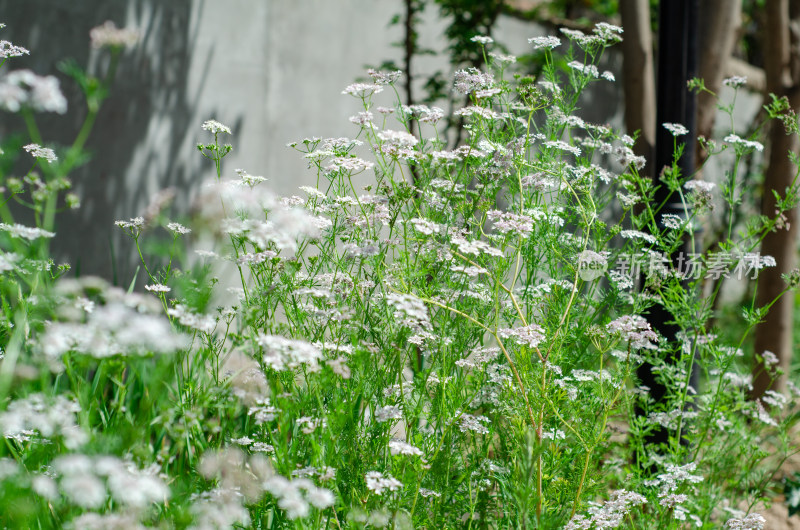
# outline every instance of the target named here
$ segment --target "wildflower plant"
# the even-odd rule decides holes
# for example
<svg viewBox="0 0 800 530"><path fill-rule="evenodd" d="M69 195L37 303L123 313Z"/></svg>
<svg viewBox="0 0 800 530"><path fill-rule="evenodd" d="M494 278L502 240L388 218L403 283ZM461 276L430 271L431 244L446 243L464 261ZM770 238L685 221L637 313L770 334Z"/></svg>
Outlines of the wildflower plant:
<svg viewBox="0 0 800 530"><path fill-rule="evenodd" d="M37 374L10 392L0 419L6 442L0 470L4 500L30 496L32 508L7 520L82 527L168 523L201 528L361 528L382 527L609 528L760 527L762 517L749 511L764 498L781 459L798 450L787 433L796 399L773 393L751 402L739 360L745 338L765 309L749 306L736 344L707 327L713 301L703 296L703 279L690 278L668 257L696 236L714 189L671 168L655 183L638 174L646 162L632 152L633 138L580 118L580 93L592 84L614 80L596 66L605 48L620 40L622 29L600 23L590 36L576 31L530 42L547 57L540 80L508 73L508 62L487 53L487 65L457 72L452 88L471 100L460 110L467 140L450 149L437 126L442 110L394 103L396 73L371 72L372 82L352 84L342 92L354 102L351 136L292 142L316 176L316 184L290 197L274 196L264 178L226 168L228 126L209 119L199 151L215 166L216 178L201 192L190 227L170 221L162 226L175 237L166 266L158 264L139 247L145 216L116 223L136 241L148 279L144 294L120 290L92 278L63 282L47 293L47 313L28 335L8 342ZM724 241L725 249L749 254L777 220L766 218ZM653 197L656 186L666 186L685 207L685 216L662 221ZM647 318L658 305L674 317L675 336L662 336ZM640 385L636 371L647 364L666 390L661 397ZM640 274L618 269L634 257L647 259ZM697 265L704 274L713 268L705 250ZM666 124L676 136L677 157L682 124ZM667 434L663 444L650 441L659 429ZM192 254L173 250L204 244ZM794 188L782 205L794 206Z"/></svg>

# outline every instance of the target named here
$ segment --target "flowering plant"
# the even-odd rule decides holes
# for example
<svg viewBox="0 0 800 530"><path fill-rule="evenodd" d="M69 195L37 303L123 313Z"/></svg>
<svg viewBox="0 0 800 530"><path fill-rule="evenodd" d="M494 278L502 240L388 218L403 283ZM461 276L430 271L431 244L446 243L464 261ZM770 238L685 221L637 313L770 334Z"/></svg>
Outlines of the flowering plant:
<svg viewBox="0 0 800 530"><path fill-rule="evenodd" d="M486 68L458 71L453 88L471 99L460 111L469 137L453 149L438 132L441 109L382 102L398 75L371 71L372 82L352 84L343 91L357 102L353 138L309 138L293 144L316 173L316 185L293 197L276 197L260 177L224 168L229 128L212 119L201 127L213 137L197 149L216 166L217 177L200 195L191 228L156 216L117 222L136 242L161 219L175 242L164 267L141 252L149 294L128 293L91 278L60 282L40 304L46 317L32 323L30 336L11 332L0 374L13 374L23 359L38 375L12 392L0 420L7 442L0 472L5 497L32 493L32 510L7 516L9 521L94 528L167 522L204 528L247 526L276 528L465 527L617 528L761 527L763 518L749 511L764 498L776 465L797 449L787 435L796 401L775 392L751 402L738 360L745 338L764 308L749 307L742 334L731 337L707 328L710 302L703 294L703 275L688 279L669 258L687 240L696 242L699 223L716 201L712 184L687 180L673 166L655 183L638 174L646 162L631 151L634 139L580 118L580 93L592 83L614 80L595 66L606 47L621 39L621 28L599 23L593 34L564 31L571 44L562 69L553 54L564 42L555 36L530 41L548 57L542 80L507 75L507 61L490 54ZM651 201L656 186L666 186L684 206L685 215L663 220ZM765 220L724 245L749 253L776 220ZM675 321L673 338L656 331L646 317L660 307ZM613 267L630 256L645 256L652 265L639 275ZM659 395L638 383L641 366L651 371L664 391ZM232 277L239 282L215 311L209 301ZM178 246L214 242L213 248L195 248L197 259L181 258ZM677 139L686 130L679 124L667 124Z"/></svg>

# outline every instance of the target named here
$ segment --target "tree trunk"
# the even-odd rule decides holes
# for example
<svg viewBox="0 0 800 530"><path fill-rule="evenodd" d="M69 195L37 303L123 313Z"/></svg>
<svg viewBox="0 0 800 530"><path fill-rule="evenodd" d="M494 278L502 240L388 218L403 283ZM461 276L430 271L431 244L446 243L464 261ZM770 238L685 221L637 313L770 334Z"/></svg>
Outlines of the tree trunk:
<svg viewBox="0 0 800 530"><path fill-rule="evenodd" d="M723 78L727 71L737 38L737 30L741 24L741 2L726 0L705 0L699 3L699 27L704 29L700 34L699 77L704 80L705 85L709 90L718 93L722 85ZM717 106L716 97L706 92L698 94L697 122L698 134L710 139L716 116ZM698 168L707 155L704 150L698 149Z"/></svg>
<svg viewBox="0 0 800 530"><path fill-rule="evenodd" d="M796 61L796 55L791 46L789 0L768 0L766 4L766 25L764 34L765 68L767 93L764 100L769 102L769 93L773 93L780 97L792 95L796 100L797 85L793 75L792 61ZM786 286L780 275L790 272L796 265L797 213L794 209L786 213L788 228L769 232L762 241L761 254L773 256L777 267L764 269L759 276L756 305L761 308L772 302ZM765 177L761 211L762 215L772 218L776 216L776 202L772 190L783 196L793 179L796 169L787 156L798 151L798 140L796 135L787 135L782 123L772 120L769 132L769 158ZM755 352L760 354L767 350L773 352L779 358L779 366L788 374L793 348L793 297L789 295L782 298L769 310L763 323L758 325L755 335ZM753 368L753 398L760 397L767 389L785 390L786 375L774 382L763 363L756 362ZM790 100L793 108L797 109L797 101Z"/></svg>
<svg viewBox="0 0 800 530"><path fill-rule="evenodd" d="M645 171L647 176L652 176L654 169L654 152L656 129L656 102L652 36L650 24L650 8L648 0L620 0L619 8L625 35L622 43L623 59L623 87L626 101L625 108L625 120L626 130L630 133L640 130L640 135L633 151L639 156L644 156L648 162Z"/></svg>

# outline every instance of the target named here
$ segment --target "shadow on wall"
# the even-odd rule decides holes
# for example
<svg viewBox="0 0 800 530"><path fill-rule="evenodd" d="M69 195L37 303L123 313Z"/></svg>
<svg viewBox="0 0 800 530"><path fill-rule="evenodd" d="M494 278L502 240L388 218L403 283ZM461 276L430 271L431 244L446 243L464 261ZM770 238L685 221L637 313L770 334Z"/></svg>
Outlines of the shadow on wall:
<svg viewBox="0 0 800 530"><path fill-rule="evenodd" d="M28 68L41 75L56 75L69 102L67 115L43 114L37 116L45 143L70 145L85 117L86 106L79 88L56 67L61 60L72 58L95 75L100 62L108 57L90 49L89 30L110 19L119 27L136 27L140 33L140 44L122 54L110 97L104 103L86 147L92 157L88 163L71 174L74 190L82 200L81 209L60 213L52 252L57 263L66 262L73 266L73 273L99 275L126 286L132 279L139 263L131 238L113 224L115 220L141 215L157 190L173 186L178 192L174 211L186 211L190 187L198 187L195 176L204 161L193 146L198 137L194 111L207 80L213 49L201 60L200 76L196 71L189 87L189 69L197 38L197 24L191 24L202 14L203 2L188 0L147 0L68 2L57 0L0 0L0 21L6 24L2 38L29 49L32 54L8 62L3 73L16 69ZM25 128L18 116L2 112L0 136L24 132ZM194 149L193 156L185 156L187 148Z"/></svg>

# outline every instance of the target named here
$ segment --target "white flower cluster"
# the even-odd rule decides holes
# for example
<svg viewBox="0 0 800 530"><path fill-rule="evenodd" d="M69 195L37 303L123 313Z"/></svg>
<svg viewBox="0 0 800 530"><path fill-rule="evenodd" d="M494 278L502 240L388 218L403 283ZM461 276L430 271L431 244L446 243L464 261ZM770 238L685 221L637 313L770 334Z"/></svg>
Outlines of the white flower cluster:
<svg viewBox="0 0 800 530"><path fill-rule="evenodd" d="M723 80L723 85L728 86L735 89L739 88L747 83L747 76L732 76Z"/></svg>
<svg viewBox="0 0 800 530"><path fill-rule="evenodd" d="M521 237L526 237L530 235L533 230L533 219L529 216L516 214L509 212L505 212L498 210L491 210L486 213L488 219L493 222L494 229L503 234L513 233Z"/></svg>
<svg viewBox="0 0 800 530"><path fill-rule="evenodd" d="M470 431L479 434L488 434L489 431L485 424L491 422L488 418L482 415L476 416L466 413L462 413L459 420L459 430L463 433Z"/></svg>
<svg viewBox="0 0 800 530"><path fill-rule="evenodd" d="M278 409L272 405L270 399L267 397L256 399L255 405L251 406L248 411L248 415L253 416L256 424L257 425L273 421L277 417Z"/></svg>
<svg viewBox="0 0 800 530"><path fill-rule="evenodd" d="M578 61L572 61L567 64L567 66L581 73L586 76L597 78L599 77L599 71L595 65L591 64L585 64Z"/></svg>
<svg viewBox="0 0 800 530"><path fill-rule="evenodd" d="M431 325L426 305L423 301L414 295L409 293L394 293L390 292L385 295L386 302L394 309L394 315L400 325L408 327L412 329L429 329Z"/></svg>
<svg viewBox="0 0 800 530"><path fill-rule="evenodd" d="M620 232L620 236L625 239L639 239L644 241L649 244L654 244L658 241L653 235L643 232L636 230L632 230L623 230Z"/></svg>
<svg viewBox="0 0 800 530"><path fill-rule="evenodd" d="M617 528L622 525L626 515L635 507L647 503L645 497L634 492L624 490L613 491L610 499L603 504L598 506L592 506L588 511L588 516L582 515L575 515L564 528L566 530L587 530L593 528Z"/></svg>
<svg viewBox="0 0 800 530"><path fill-rule="evenodd" d="M444 117L445 111L441 108L435 106L431 108L425 105L419 104L408 106L405 105L402 107L404 112L414 115L419 122L435 124Z"/></svg>
<svg viewBox="0 0 800 530"><path fill-rule="evenodd" d="M577 43L579 47L586 49L592 46L620 42L622 39L620 35L624 30L617 26L602 22L595 25L592 35L585 35L582 31L566 28L561 28L560 31L571 40Z"/></svg>
<svg viewBox="0 0 800 530"><path fill-rule="evenodd" d="M329 163L325 166L325 170L329 172L341 171L342 170L352 173L358 173L373 168L375 164L357 157L351 156L346 157L335 157L331 159Z"/></svg>
<svg viewBox="0 0 800 530"><path fill-rule="evenodd" d="M725 522L724 528L728 530L764 530L766 523L766 519L761 515L757 513L752 513L742 518L732 518Z"/></svg>
<svg viewBox="0 0 800 530"><path fill-rule="evenodd" d="M213 333L217 323L213 316L204 314L197 314L191 311L187 306L181 304L177 304L167 310L167 314L173 318L177 319L180 324L200 332L209 334Z"/></svg>
<svg viewBox="0 0 800 530"><path fill-rule="evenodd" d="M455 79L454 90L459 93L466 95L477 90L489 89L494 84L494 78L491 73L484 73L476 68L472 67L464 70L459 70L455 72Z"/></svg>
<svg viewBox="0 0 800 530"><path fill-rule="evenodd" d="M487 36L475 36L470 39L471 42L475 42L485 46L487 44L493 43L494 41L491 37Z"/></svg>
<svg viewBox="0 0 800 530"><path fill-rule="evenodd" d="M259 334L255 341L264 351L263 359L266 365L278 371L296 368L302 365L306 365L313 369L317 367L319 361L323 357L320 349L312 344L302 340L290 339L277 335Z"/></svg>
<svg viewBox="0 0 800 530"><path fill-rule="evenodd" d="M210 132L215 135L221 133L232 134L231 129L227 126L223 124L218 121L211 119L213 120L207 120L201 125L202 129Z"/></svg>
<svg viewBox="0 0 800 530"><path fill-rule="evenodd" d="M156 293L156 294L167 293L171 291L171 288L165 285L158 283L154 283L156 284L151 284L145 285L145 289L149 292Z"/></svg>
<svg viewBox="0 0 800 530"><path fill-rule="evenodd" d="M388 446L391 454L394 455L420 456L424 454L419 448L404 441L396 439L394 439L389 442Z"/></svg>
<svg viewBox="0 0 800 530"><path fill-rule="evenodd" d="M528 39L528 42L533 45L534 49L543 49L541 48L553 49L561 45L561 41L558 37L552 36L544 36L542 37L536 37Z"/></svg>
<svg viewBox="0 0 800 530"><path fill-rule="evenodd" d="M117 28L113 21L106 21L105 23L90 30L91 46L96 49L107 47L110 48L122 48L135 46L140 39L138 30L123 28Z"/></svg>
<svg viewBox="0 0 800 530"><path fill-rule="evenodd" d="M155 469L139 469L132 462L124 461L112 456L97 456L91 457L81 454L58 456L53 463L53 468L56 473L61 492L72 503L83 508L96 509L105 504L109 493L115 502L134 509L143 509L151 504L164 502L170 497L170 490L159 476L155 475ZM57 495L54 479L41 474L36 492L52 501Z"/></svg>
<svg viewBox="0 0 800 530"><path fill-rule="evenodd" d="M644 348L649 349L655 349L656 345L652 343L660 341L658 337L652 330L649 323L642 317L638 315L625 315L607 324L607 328L610 333L617 334L624 340L628 341L633 349L639 349Z"/></svg>
<svg viewBox="0 0 800 530"><path fill-rule="evenodd" d="M8 232L13 237L20 238L29 240L33 240L41 237L46 238L51 238L55 236L55 234L40 228L34 227L29 227L16 223L12 225L4 223L0 223L0 231Z"/></svg>
<svg viewBox="0 0 800 530"><path fill-rule="evenodd" d="M176 222L171 222L167 224L167 229L177 236L180 235L185 235L191 232L192 230Z"/></svg>
<svg viewBox="0 0 800 530"><path fill-rule="evenodd" d="M266 188L252 186L242 179L233 181L215 182L206 186L200 196L198 208L204 221L214 229L218 227L225 233L236 236L242 236L254 245L262 249L273 244L278 250L294 252L298 247L298 240L304 238L316 238L332 224L327 218L315 216L303 208L284 205L279 198ZM240 213L244 218L228 218L228 211Z"/></svg>
<svg viewBox="0 0 800 530"><path fill-rule="evenodd" d="M346 87L342 92L342 94L348 94L357 97L366 98L383 91L383 86L373 83L355 83Z"/></svg>
<svg viewBox="0 0 800 530"><path fill-rule="evenodd" d="M542 327L536 324L528 324L530 325L514 328L507 328L499 329L497 333L499 337L506 339L507 338L512 338L516 343L533 348L535 348L546 338Z"/></svg>
<svg viewBox="0 0 800 530"><path fill-rule="evenodd" d="M477 256L484 254L491 256L500 257L504 256L503 251L491 246L483 241L477 240L468 240L465 238L454 234L451 238L452 243L457 246L459 252Z"/></svg>
<svg viewBox="0 0 800 530"><path fill-rule="evenodd" d="M20 46L17 46L8 41L4 40L0 40L0 59L5 59L11 57L17 57L23 55L29 55L30 51L25 48Z"/></svg>
<svg viewBox="0 0 800 530"><path fill-rule="evenodd" d="M6 410L0 413L0 430L6 438L14 439L19 442L38 441L40 437L47 441L56 436L61 436L66 447L73 449L78 447L88 440L88 436L77 424L77 414L81 409L78 403L59 395L50 400L43 395L37 393L10 402Z"/></svg>
<svg viewBox="0 0 800 530"><path fill-rule="evenodd" d="M241 502L241 495L234 490L221 488L192 495L191 499L193 502L190 509L196 523L189 528L193 530L215 530L223 528L232 528L237 525L248 527L251 521L249 511Z"/></svg>
<svg viewBox="0 0 800 530"><path fill-rule="evenodd" d="M688 420L692 420L698 416L697 412L687 410L675 409L667 412L650 412L647 417L647 422L650 424L657 424L668 429L677 429L679 423L684 423Z"/></svg>
<svg viewBox="0 0 800 530"><path fill-rule="evenodd" d="M37 144L34 143L23 146L23 149L30 154L35 158L39 158L51 163L57 160L57 157L55 153L52 149L43 147Z"/></svg>
<svg viewBox="0 0 800 530"><path fill-rule="evenodd" d="M740 146L747 150L751 150L753 149L761 153L764 149L764 146L760 142L747 140L743 139L735 134L730 134L723 139L724 141L732 144L735 146Z"/></svg>
<svg viewBox="0 0 800 530"><path fill-rule="evenodd" d="M374 416L375 420L379 423L383 423L389 421L397 419L403 419L402 410L397 406L392 405L388 405L376 409Z"/></svg>
<svg viewBox="0 0 800 530"><path fill-rule="evenodd" d="M674 137L685 135L689 132L687 128L681 124L677 123L663 123L663 127L669 131Z"/></svg>
<svg viewBox="0 0 800 530"><path fill-rule="evenodd" d="M561 151L569 152L575 156L580 156L581 152L580 148L576 146L571 145L561 140L554 141L548 141L544 142L544 146L557 149Z"/></svg>
<svg viewBox="0 0 800 530"><path fill-rule="evenodd" d="M53 76L39 76L29 70L17 70L11 72L0 80L0 107L12 112L18 112L24 107L28 107L37 112L55 112L63 115L67 109L67 101L60 89L59 80Z"/></svg>
<svg viewBox="0 0 800 530"><path fill-rule="evenodd" d="M133 293L128 293L121 289L109 286L104 281L97 278L86 277L80 280L62 280L57 287L58 293L66 299L82 299L84 289L99 289L101 293L98 303L87 306L93 309L86 316L84 311L73 312L66 309L67 304L62 304L62 320L49 322L37 342L39 350L49 359L54 361L70 351L101 358L117 355L143 355L151 353L162 354L171 353L186 346L186 338L174 332L169 322L161 313L161 306L154 297Z"/></svg>
<svg viewBox="0 0 800 530"><path fill-rule="evenodd" d="M144 227L145 223L144 217L138 217L132 218L127 221L121 220L115 221L115 225L121 228L130 230L132 233L136 234Z"/></svg>
<svg viewBox="0 0 800 530"><path fill-rule="evenodd" d="M390 85L396 82L402 75L402 71L398 70L393 71L389 72L377 71L373 69L368 69L367 73L373 80L375 84L380 85Z"/></svg>
<svg viewBox="0 0 800 530"><path fill-rule="evenodd" d="M334 493L325 488L315 486L311 480L303 478L288 479L280 475L274 475L265 481L263 485L264 489L278 499L278 506L285 511L288 518L295 519L307 517L310 513L311 506L321 510L328 508L335 503Z"/></svg>
<svg viewBox="0 0 800 530"><path fill-rule="evenodd" d="M366 473L365 478L367 488L375 494L378 495L382 495L385 490L392 491L396 491L403 487L402 483L390 475L384 475L383 473L376 471L371 471Z"/></svg>

